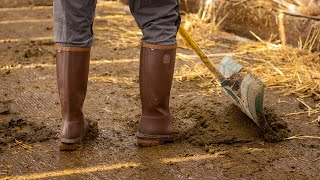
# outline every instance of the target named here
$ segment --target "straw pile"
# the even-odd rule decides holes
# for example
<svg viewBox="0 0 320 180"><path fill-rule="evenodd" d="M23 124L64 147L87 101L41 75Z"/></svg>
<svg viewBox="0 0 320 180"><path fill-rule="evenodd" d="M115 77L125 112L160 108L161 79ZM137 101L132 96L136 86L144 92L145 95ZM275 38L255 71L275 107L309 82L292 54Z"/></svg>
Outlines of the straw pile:
<svg viewBox="0 0 320 180"><path fill-rule="evenodd" d="M309 97L315 97L316 99L320 99L320 60L319 53L312 53L309 51L288 46L283 47L280 45L264 42L257 42L253 43L240 43L236 51L241 52L246 52L246 54L240 55L236 55L237 60L250 69L254 73L258 75L269 87L279 89L285 93L285 95L294 94L302 98Z"/></svg>
<svg viewBox="0 0 320 180"><path fill-rule="evenodd" d="M219 31L219 27L224 18L217 19L215 15L223 6L215 5L213 10L205 16L203 14L205 8L202 8L201 13L195 14L186 14L183 18L183 25L206 52L215 52L214 49L218 47L225 47L226 53L214 54L209 54L212 59L214 64L217 64L224 55L231 55L239 62L255 74L266 84L269 89L282 91L284 95L295 95L300 98L312 97L316 100L320 100L320 60L319 53L310 52L315 38L311 34L308 40L301 42L299 48L294 48L288 45L281 45L280 41L271 36L270 40L264 41L253 33L258 41L252 41L240 42L236 40L231 44L229 40L231 36ZM219 85L215 79L195 54L191 54L177 53L177 60L185 62L183 66L176 68L175 79L180 82L191 81L198 80L199 86L208 88L210 92L214 91L216 92L220 91ZM117 26L112 26L117 24L118 18L108 20L110 26L104 30L115 31L118 33L117 38L121 37L117 44L120 48L137 47L141 34L139 29L136 26L129 31ZM254 7L269 7L271 0L230 0L234 3L240 3ZM191 49L178 35L179 48L186 49ZM123 15L128 19L133 18L129 15ZM227 41L221 40L222 39L227 39ZM112 37L109 41L113 41ZM320 108L320 104L316 107Z"/></svg>
<svg viewBox="0 0 320 180"><path fill-rule="evenodd" d="M259 42L242 42L238 43L232 53L226 54L227 55L231 55L240 63L259 77L269 88L283 91L285 95L289 95L294 94L301 98L312 97L320 100L320 54L311 52L307 49L299 48L294 48L290 46L281 46L283 45L262 41L261 38ZM205 70L205 67L195 63L194 67L185 68L184 72L191 77L183 77L180 72L180 79L191 80L198 76L211 78L209 71ZM178 59L189 61L195 60L195 56L185 56L178 54ZM208 47L206 46L206 42L211 40L204 40L199 42L203 48L210 48L216 42L210 42ZM193 30L193 36L200 40L204 33L197 33ZM185 48L186 44L182 44L181 48ZM213 36L220 35L218 33Z"/></svg>
<svg viewBox="0 0 320 180"><path fill-rule="evenodd" d="M244 42L239 42L234 49L230 46L231 54L235 59L255 74L267 85L269 89L280 90L285 95L295 95L300 98L313 97L318 103L320 99L320 54L316 52L311 52L314 42L315 36L319 36L319 33L315 35L311 33L307 40L303 42L300 41L298 48L294 48L289 45L281 45L281 42L270 35L270 40L264 41L253 33L252 33L258 41ZM209 49L218 45L213 38L221 35L218 30L223 19L212 21L208 23L198 14L189 14L184 17L184 25L203 49ZM213 77L210 73L200 62L195 60L196 56L189 56L178 54L178 59L195 63L189 67L185 67L176 72L176 76L178 80L192 80L198 77L206 81L200 85L213 85L217 88L217 84L213 79ZM245 2L248 4L252 3L257 7L261 5L271 4L269 0L254 1L250 0L244 1L239 0L239 4ZM190 48L180 39L179 43L181 48ZM320 102L316 107L320 108ZM231 45L226 43L225 46L226 46ZM237 0L233 0L235 3Z"/></svg>

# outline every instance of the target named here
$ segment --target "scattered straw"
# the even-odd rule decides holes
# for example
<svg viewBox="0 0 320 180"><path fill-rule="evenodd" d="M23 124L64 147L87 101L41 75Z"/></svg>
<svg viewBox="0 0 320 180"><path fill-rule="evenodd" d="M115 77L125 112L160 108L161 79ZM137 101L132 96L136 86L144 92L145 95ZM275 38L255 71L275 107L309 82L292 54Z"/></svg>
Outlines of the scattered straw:
<svg viewBox="0 0 320 180"><path fill-rule="evenodd" d="M294 136L286 138L287 140L300 139L316 139L320 140L320 137L318 136Z"/></svg>
<svg viewBox="0 0 320 180"><path fill-rule="evenodd" d="M270 48L269 44L256 42L254 43L240 43L236 51L245 51L249 54L239 55L237 57L241 63L241 61L248 62L255 62L253 63L248 63L247 68L262 79L269 87L277 87L287 95L294 94L301 98L319 96L320 94L320 60L319 53L312 53L306 50L294 48L287 46L282 48L273 46ZM265 49L262 51L259 49Z"/></svg>
<svg viewBox="0 0 320 180"><path fill-rule="evenodd" d="M320 123L320 117L319 115L317 119L307 123L307 124Z"/></svg>
<svg viewBox="0 0 320 180"><path fill-rule="evenodd" d="M298 98L297 100L308 109L309 117L310 115L310 111L313 110L310 106L301 99Z"/></svg>
<svg viewBox="0 0 320 180"><path fill-rule="evenodd" d="M132 86L130 85L132 85L134 81L133 78L124 77L108 76L91 76L93 77L89 77L89 81L98 82L110 83L115 84L124 84Z"/></svg>
<svg viewBox="0 0 320 180"><path fill-rule="evenodd" d="M271 36L269 40L264 40L251 31L251 33L259 42L248 41L242 42L238 41L234 44L230 44L229 39L218 32L221 18L218 21L216 14L220 9L219 4L213 5L209 7L209 3L214 1L207 1L206 5L203 0L203 8L200 9L198 14L188 14L183 17L184 21L184 26L197 42L206 52L210 49L218 47L225 48L226 52L215 53L211 50L208 56L212 59L213 64L217 65L223 55L227 55L231 56L237 61L260 78L265 83L269 89L276 90L280 90L285 95L295 95L303 101L304 98L313 97L320 100L320 53L315 53L310 50L312 50L316 40L320 34L320 30L310 30L308 38L304 42L300 41L299 48L294 48L285 44L285 34L282 34L282 41L276 40L275 36ZM216 81L212 81L213 77L201 64L196 55L187 55L178 53L177 59L186 61L188 65L178 70L175 77L180 82L192 80L199 78L204 79L206 83L213 82L216 86ZM272 9L274 5L271 0L229 0L233 4L239 4L251 8L268 8ZM306 111L296 112L288 114L286 116L305 114L312 115L320 112L320 103L314 107L308 107ZM190 49L186 43L179 38L179 47L185 49ZM205 21L207 14L212 21ZM208 12L210 7L214 9L210 15ZM255 18L263 18L261 14L257 14ZM228 41L216 41L220 39L225 39ZM278 28L283 32L283 27Z"/></svg>
<svg viewBox="0 0 320 180"><path fill-rule="evenodd" d="M284 15L283 13L279 13L278 17L279 25L279 33L281 41L281 43L284 47L286 44L286 37L285 30L284 19Z"/></svg>
<svg viewBox="0 0 320 180"><path fill-rule="evenodd" d="M15 140L16 144L23 148L23 149L27 150L31 150L32 148L32 146L25 144L21 141Z"/></svg>
<svg viewBox="0 0 320 180"><path fill-rule="evenodd" d="M286 114L285 116L290 116L297 115L308 114L310 117L310 115L319 113L319 111L317 110L311 110L309 111L303 111L291 113Z"/></svg>

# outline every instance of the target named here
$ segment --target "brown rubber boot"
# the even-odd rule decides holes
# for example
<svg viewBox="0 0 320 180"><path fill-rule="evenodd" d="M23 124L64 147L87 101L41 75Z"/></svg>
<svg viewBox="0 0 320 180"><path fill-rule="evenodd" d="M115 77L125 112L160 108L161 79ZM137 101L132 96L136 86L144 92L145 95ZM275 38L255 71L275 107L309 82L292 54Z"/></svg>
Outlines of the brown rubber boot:
<svg viewBox="0 0 320 180"><path fill-rule="evenodd" d="M90 48L61 47L57 47L56 58L57 77L58 83L58 88L61 106L62 114L62 124L60 136L61 144L59 149L64 151L69 150L74 150L80 148L80 143L85 135L88 126L88 122L84 118L82 110L86 94L88 78L90 55Z"/></svg>
<svg viewBox="0 0 320 180"><path fill-rule="evenodd" d="M171 88L173 77L175 63L176 49L176 45L164 46L143 43L141 44L140 65L140 92L142 107L142 113L137 136L137 141L140 146L152 146L161 144L168 141L172 141L172 116L169 110L169 101Z"/></svg>

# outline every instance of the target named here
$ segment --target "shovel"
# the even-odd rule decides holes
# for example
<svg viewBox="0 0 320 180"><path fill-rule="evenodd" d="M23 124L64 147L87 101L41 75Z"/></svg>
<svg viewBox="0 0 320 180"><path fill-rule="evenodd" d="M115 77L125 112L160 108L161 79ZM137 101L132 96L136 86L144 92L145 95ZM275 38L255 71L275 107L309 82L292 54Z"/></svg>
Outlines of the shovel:
<svg viewBox="0 0 320 180"><path fill-rule="evenodd" d="M257 124L263 131L266 135L266 133L275 135L275 133L270 126L266 119L263 105L265 86L263 82L258 79L255 75L251 73L247 73L243 72L244 67L239 64L230 57L227 56L223 58L219 65L219 69L215 68L211 63L206 55L183 27L181 26L179 29L179 33L184 39L192 48L199 56L202 61L219 81L221 86L226 93L232 100L234 104L238 106L241 110L243 112Z"/></svg>

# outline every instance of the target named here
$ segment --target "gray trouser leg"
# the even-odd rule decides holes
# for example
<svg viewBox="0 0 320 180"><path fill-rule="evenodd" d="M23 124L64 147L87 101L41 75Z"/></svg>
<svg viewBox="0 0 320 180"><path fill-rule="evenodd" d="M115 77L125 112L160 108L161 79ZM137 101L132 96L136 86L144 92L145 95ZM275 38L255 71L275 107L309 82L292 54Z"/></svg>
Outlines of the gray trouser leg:
<svg viewBox="0 0 320 180"><path fill-rule="evenodd" d="M54 0L54 33L55 43L62 46L79 47L90 47L93 42L93 31L92 29L95 12L96 4L96 0Z"/></svg>
<svg viewBox="0 0 320 180"><path fill-rule="evenodd" d="M147 43L161 45L171 45L176 44L176 37L180 23L180 18L179 5L177 0L129 0L129 4L131 12L143 34L142 41Z"/></svg>

